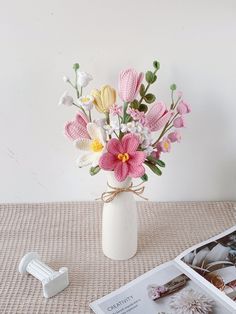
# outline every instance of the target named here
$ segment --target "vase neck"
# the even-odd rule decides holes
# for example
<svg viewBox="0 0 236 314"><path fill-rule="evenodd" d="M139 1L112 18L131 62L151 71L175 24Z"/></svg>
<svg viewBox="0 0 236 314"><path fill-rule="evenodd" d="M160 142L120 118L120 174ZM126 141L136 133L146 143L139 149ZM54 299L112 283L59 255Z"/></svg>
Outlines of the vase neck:
<svg viewBox="0 0 236 314"><path fill-rule="evenodd" d="M107 183L111 186L117 188L126 188L130 186L132 178L128 177L123 181L121 181L121 182L116 179L114 175L114 171L113 173L112 171L107 174Z"/></svg>

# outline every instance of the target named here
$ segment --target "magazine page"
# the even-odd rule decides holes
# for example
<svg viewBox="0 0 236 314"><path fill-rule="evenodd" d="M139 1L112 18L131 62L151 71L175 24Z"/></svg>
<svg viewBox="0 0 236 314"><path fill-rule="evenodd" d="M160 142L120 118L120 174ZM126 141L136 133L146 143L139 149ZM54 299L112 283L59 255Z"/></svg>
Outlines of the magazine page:
<svg viewBox="0 0 236 314"><path fill-rule="evenodd" d="M191 278L197 279L199 283L205 286L217 295L221 299L236 310L236 225L222 233L187 250L180 255L175 260L182 270Z"/></svg>
<svg viewBox="0 0 236 314"><path fill-rule="evenodd" d="M166 314L187 313L186 310L189 310L188 313L203 313L224 314L233 314L232 309L227 309L224 303L219 301L214 295L209 293L206 289L202 289L198 284L183 273L175 262L169 262L155 268L115 291L89 305L96 314Z"/></svg>

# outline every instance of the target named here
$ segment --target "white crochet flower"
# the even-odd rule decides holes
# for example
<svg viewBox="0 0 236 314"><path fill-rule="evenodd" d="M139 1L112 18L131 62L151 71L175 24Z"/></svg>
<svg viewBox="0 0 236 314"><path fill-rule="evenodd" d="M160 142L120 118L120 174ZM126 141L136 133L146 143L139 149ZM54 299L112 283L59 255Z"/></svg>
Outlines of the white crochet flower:
<svg viewBox="0 0 236 314"><path fill-rule="evenodd" d="M122 124L121 127L121 131L124 133L129 132L134 134L137 135L140 141L141 146L143 149L147 149L147 152L150 156L151 152L151 144L152 142L151 133L147 127L145 127L139 122L138 122L133 121L126 124Z"/></svg>
<svg viewBox="0 0 236 314"><path fill-rule="evenodd" d="M138 124L134 121L130 122L126 123L128 124L121 124L121 131L124 133L128 132L132 133L136 133L138 129L137 130L137 125L135 124Z"/></svg>
<svg viewBox="0 0 236 314"><path fill-rule="evenodd" d="M116 121L111 121L110 124L107 124L103 126L103 127L108 134L108 135L112 135L112 133L120 130L119 123Z"/></svg>
<svg viewBox="0 0 236 314"><path fill-rule="evenodd" d="M73 104L73 100L72 96L69 95L67 91L65 92L64 93L59 100L58 106L59 104L59 106L63 105L68 106L72 106Z"/></svg>
<svg viewBox="0 0 236 314"><path fill-rule="evenodd" d="M94 123L88 123L87 126L87 131L90 137L90 139L82 139L75 141L75 146L82 152L83 152L81 156L77 159L77 165L80 167L91 165L94 167L98 165L99 160L105 149L105 140L103 132L101 128Z"/></svg>
<svg viewBox="0 0 236 314"><path fill-rule="evenodd" d="M91 110L93 106L94 97L90 95L86 95L88 96L82 96L78 99L78 103L83 109L87 110Z"/></svg>
<svg viewBox="0 0 236 314"><path fill-rule="evenodd" d="M93 78L91 75L86 72L81 71L77 71L77 84L82 87L86 87Z"/></svg>

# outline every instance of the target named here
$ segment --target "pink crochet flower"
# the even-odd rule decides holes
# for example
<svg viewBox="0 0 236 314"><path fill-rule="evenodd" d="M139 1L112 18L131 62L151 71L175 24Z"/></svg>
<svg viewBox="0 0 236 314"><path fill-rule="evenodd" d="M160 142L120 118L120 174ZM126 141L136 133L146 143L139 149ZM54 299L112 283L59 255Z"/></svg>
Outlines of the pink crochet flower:
<svg viewBox="0 0 236 314"><path fill-rule="evenodd" d="M146 123L146 116L144 112L139 111L139 110L128 107L127 109L127 113L134 119L132 120L138 121L144 126Z"/></svg>
<svg viewBox="0 0 236 314"><path fill-rule="evenodd" d="M135 99L138 92L140 88L144 75L143 73L138 73L136 70L132 69L127 69L125 70L120 72L118 85L119 95L121 99L125 102L131 102Z"/></svg>
<svg viewBox="0 0 236 314"><path fill-rule="evenodd" d="M173 114L173 111L171 110L168 111L164 103L162 102L156 102L146 115L146 125L152 132L160 130L169 120Z"/></svg>
<svg viewBox="0 0 236 314"><path fill-rule="evenodd" d="M181 117L177 117L173 122L174 127L177 128L181 128L186 126L185 122L184 117L180 116Z"/></svg>
<svg viewBox="0 0 236 314"><path fill-rule="evenodd" d="M90 138L90 137L87 131L87 125L89 121L86 115L85 116L82 112L78 112L75 118L75 120L67 122L65 126L65 135L71 140L76 140L86 138Z"/></svg>
<svg viewBox="0 0 236 314"><path fill-rule="evenodd" d="M181 115L186 114L191 112L191 108L189 104L183 101L182 101L178 104L177 108L177 112Z"/></svg>
<svg viewBox="0 0 236 314"><path fill-rule="evenodd" d="M116 104L113 104L109 110L110 114L114 115L113 116L117 115L121 115L122 111L122 107L115 103Z"/></svg>
<svg viewBox="0 0 236 314"><path fill-rule="evenodd" d="M172 143L177 142L179 143L181 140L181 135L179 131L177 130L168 134L168 138Z"/></svg>
<svg viewBox="0 0 236 314"><path fill-rule="evenodd" d="M171 148L171 141L166 137L164 137L161 142L157 143L156 147L158 148L156 149L162 152L170 152Z"/></svg>
<svg viewBox="0 0 236 314"><path fill-rule="evenodd" d="M116 138L112 138L107 145L107 152L103 154L100 158L99 163L100 168L104 170L110 170L110 171L114 170L115 177L119 181L124 181L128 176L134 178L140 177L144 175L145 171L144 167L142 165L146 157L145 153L141 151L137 151L139 144L139 140L137 136L133 134L126 134L120 141Z"/></svg>

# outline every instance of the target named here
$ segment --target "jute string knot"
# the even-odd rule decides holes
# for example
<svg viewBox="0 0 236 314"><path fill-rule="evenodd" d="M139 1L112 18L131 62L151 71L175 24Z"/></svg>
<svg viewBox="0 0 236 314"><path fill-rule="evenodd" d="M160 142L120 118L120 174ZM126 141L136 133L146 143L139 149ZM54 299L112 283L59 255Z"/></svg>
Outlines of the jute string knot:
<svg viewBox="0 0 236 314"><path fill-rule="evenodd" d="M114 187L108 184L107 182L107 186L111 189L111 191L103 192L100 198L96 200L101 200L106 203L108 203L114 200L117 196L118 195L123 192L129 192L133 193L137 196L147 201L148 199L144 197L141 195L144 191L145 187L144 186L140 186L144 183L140 183L139 185L134 186L132 182L127 188L120 188Z"/></svg>

